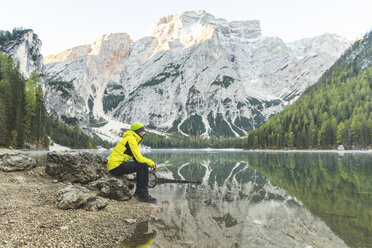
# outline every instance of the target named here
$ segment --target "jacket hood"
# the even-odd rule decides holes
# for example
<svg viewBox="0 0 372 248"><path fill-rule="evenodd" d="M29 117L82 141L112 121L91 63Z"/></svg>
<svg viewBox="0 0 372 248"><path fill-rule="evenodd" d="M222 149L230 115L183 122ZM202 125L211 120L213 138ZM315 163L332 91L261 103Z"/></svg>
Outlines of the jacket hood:
<svg viewBox="0 0 372 248"><path fill-rule="evenodd" d="M135 131L129 130L123 133L123 138L124 138L130 135L134 136L136 141L138 142L136 143L140 143L142 141L142 137L138 135Z"/></svg>

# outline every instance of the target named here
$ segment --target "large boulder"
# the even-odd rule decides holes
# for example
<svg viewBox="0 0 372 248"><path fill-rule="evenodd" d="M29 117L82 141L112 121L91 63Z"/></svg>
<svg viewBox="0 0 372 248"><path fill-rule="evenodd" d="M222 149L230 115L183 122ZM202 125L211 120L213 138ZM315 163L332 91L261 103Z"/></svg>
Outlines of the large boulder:
<svg viewBox="0 0 372 248"><path fill-rule="evenodd" d="M65 181L85 184L96 180L100 178L106 174L106 160L101 156L96 154L92 154L87 152L67 151L61 152L48 152L47 157L46 173L51 176L56 178L61 181Z"/></svg>
<svg viewBox="0 0 372 248"><path fill-rule="evenodd" d="M96 188L99 192L99 195L113 199L121 201L126 201L131 199L132 195L131 189L133 189L133 185L129 184L126 178L124 177L119 178L115 177L106 177L90 183L89 185Z"/></svg>
<svg viewBox="0 0 372 248"><path fill-rule="evenodd" d="M88 211L96 211L103 208L108 204L108 200L103 198L99 197L85 188L81 186L77 185L70 185L62 189L57 192L57 207L64 210L69 209L76 209L81 208Z"/></svg>
<svg viewBox="0 0 372 248"><path fill-rule="evenodd" d="M18 152L12 152L10 153L4 153L0 154L0 170L6 172L21 171L33 168L37 166L35 159L25 155Z"/></svg>

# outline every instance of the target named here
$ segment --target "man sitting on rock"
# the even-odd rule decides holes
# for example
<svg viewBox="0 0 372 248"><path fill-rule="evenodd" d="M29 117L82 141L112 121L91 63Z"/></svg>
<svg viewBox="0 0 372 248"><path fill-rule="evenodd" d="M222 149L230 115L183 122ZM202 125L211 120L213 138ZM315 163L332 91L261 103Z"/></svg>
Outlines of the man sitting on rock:
<svg viewBox="0 0 372 248"><path fill-rule="evenodd" d="M149 195L148 190L148 183L149 179L148 172L148 166L155 170L157 169L157 164L142 155L139 150L139 145L143 138L146 132L143 124L136 122L131 126L131 129L123 134L123 138L116 146L113 150L108 160L107 164L107 168L110 173L115 176L121 176L124 174L137 173L137 180L136 189L134 195L136 197L138 197L139 201L155 203L157 200Z"/></svg>

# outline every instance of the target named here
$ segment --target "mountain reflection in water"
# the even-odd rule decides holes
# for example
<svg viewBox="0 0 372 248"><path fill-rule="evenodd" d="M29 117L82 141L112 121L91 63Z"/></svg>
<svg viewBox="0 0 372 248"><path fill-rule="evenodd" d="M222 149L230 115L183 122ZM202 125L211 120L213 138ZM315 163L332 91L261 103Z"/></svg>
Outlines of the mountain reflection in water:
<svg viewBox="0 0 372 248"><path fill-rule="evenodd" d="M162 184L149 191L164 207L163 211L157 215L158 219L149 223L150 228L157 231L157 236L151 247L347 247L371 247L372 238L372 181L370 180L372 173L371 155L365 154L356 155L348 154L341 156L336 154L318 153L265 153L243 152L224 152L214 153L187 151L180 152L160 151L155 150L146 155L161 165L157 175L168 178L191 180L200 180L204 183L198 186L192 185Z"/></svg>

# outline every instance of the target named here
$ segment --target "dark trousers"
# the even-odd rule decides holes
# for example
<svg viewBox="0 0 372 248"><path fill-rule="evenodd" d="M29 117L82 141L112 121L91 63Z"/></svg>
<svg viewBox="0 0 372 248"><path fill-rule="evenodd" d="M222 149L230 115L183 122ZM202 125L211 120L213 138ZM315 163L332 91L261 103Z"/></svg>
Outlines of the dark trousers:
<svg viewBox="0 0 372 248"><path fill-rule="evenodd" d="M139 163L135 161L128 161L121 164L117 167L109 171L112 175L117 176L121 176L125 174L129 174L137 172L136 173L137 180L136 187L136 192L134 192L140 196L144 196L148 195L148 184L149 180L148 171L148 165L144 163Z"/></svg>

